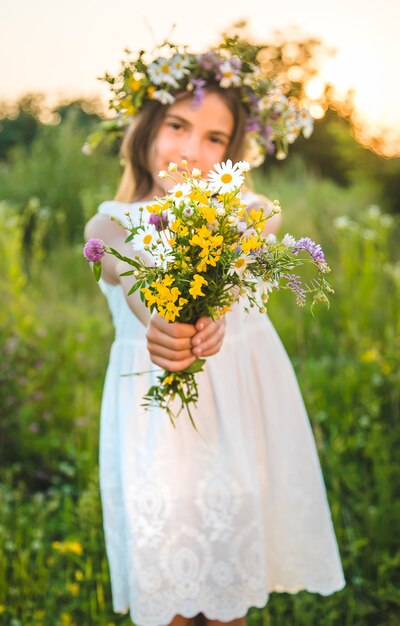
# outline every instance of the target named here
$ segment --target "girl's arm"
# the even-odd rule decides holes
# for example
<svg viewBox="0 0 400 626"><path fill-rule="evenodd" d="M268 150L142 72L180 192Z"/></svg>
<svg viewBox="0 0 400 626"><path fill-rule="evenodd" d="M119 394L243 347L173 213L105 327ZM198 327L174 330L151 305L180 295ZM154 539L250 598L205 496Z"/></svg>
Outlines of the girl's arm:
<svg viewBox="0 0 400 626"><path fill-rule="evenodd" d="M106 254L102 259L102 274L105 281L114 284L121 284L127 303L131 310L147 329L146 335L148 348L152 362L169 371L181 371L194 362L197 357L208 357L218 352L222 344L225 330L225 319L214 321L205 317L198 320L195 325L183 324L178 322L168 323L164 318L152 313L141 300L138 292L128 295L132 285L132 276L122 277L121 273L133 269L130 265L118 259L113 254ZM85 227L85 240L92 238L102 239L106 245L114 248L123 255L130 257L132 253L132 246L124 242L127 234L121 227L107 216L101 215L94 215Z"/></svg>

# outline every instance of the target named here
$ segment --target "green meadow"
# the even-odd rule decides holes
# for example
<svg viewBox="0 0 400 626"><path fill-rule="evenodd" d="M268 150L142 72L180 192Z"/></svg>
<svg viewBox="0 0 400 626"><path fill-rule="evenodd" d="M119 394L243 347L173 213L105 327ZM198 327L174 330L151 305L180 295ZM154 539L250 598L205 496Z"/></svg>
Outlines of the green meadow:
<svg viewBox="0 0 400 626"><path fill-rule="evenodd" d="M111 318L104 299L82 254L84 222L95 212L100 201L113 198L121 168L113 154L82 155L81 148L86 132L73 109L57 126L40 125L32 141L16 143L0 162L0 414L0 624L10 626L107 626L132 624L128 617L113 614L98 485L98 447L101 392L113 335ZM307 236L321 243L331 270L330 279L335 291L328 307L298 309L291 293L281 292L272 295L267 309L295 366L317 444L347 583L343 590L326 598L305 592L296 595L272 593L265 610L250 609L248 626L396 626L400 625L399 458L400 287L399 222L394 200L399 160L378 158L345 136L338 120L326 127L338 152L331 154L332 163L340 163L347 180L341 181L318 171L300 150L285 163L253 173L254 188L282 204L282 235ZM371 162L378 164L374 176Z"/></svg>

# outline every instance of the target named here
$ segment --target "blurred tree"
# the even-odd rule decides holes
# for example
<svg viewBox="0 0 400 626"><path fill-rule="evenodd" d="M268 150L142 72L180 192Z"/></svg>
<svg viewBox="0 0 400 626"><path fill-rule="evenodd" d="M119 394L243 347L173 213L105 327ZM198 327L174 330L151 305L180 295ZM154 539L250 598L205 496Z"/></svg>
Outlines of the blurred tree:
<svg viewBox="0 0 400 626"><path fill-rule="evenodd" d="M277 77L279 81L284 87L288 95L298 100L306 98L306 87L309 81L318 75L321 66L326 58L335 54L335 50L327 46L320 40L313 37L305 37L295 27L287 32L275 31L270 42L255 43L249 31L247 21L243 20L232 25L222 35L221 44L225 39L236 43L236 49L240 52L241 56L250 59L255 54L250 51L258 48L257 60L260 62L263 72L268 75Z"/></svg>
<svg viewBox="0 0 400 626"><path fill-rule="evenodd" d="M76 126L87 131L93 124L99 122L102 116L103 110L103 106L99 100L76 99L71 101L61 103L53 109L53 113L59 116L60 121L64 121L69 115L73 115Z"/></svg>
<svg viewBox="0 0 400 626"><path fill-rule="evenodd" d="M242 21L232 25L222 36L220 44L226 39L233 44L243 57L250 61L256 55L265 74L276 76L283 85L287 95L298 101L300 105L316 109L317 117L314 121L314 133L306 141L301 135L290 148L286 161L277 162L267 159L261 168L265 173L271 168L285 168L288 161L301 157L315 175L331 179L343 186L368 179L374 181L381 188L382 203L386 210L400 212L400 158L385 158L385 138L367 138L358 121L353 101L353 94L350 90L345 99L338 101L335 95L333 86L327 83L317 98L310 99L307 88L311 81L317 77L322 65L326 58L335 54L335 50L326 46L322 41L311 37L305 37L295 28L285 33L276 30L270 42L255 43L249 31L247 21Z"/></svg>
<svg viewBox="0 0 400 626"><path fill-rule="evenodd" d="M89 132L90 127L99 121L103 112L103 106L99 99L89 100L83 98L62 102L53 107L46 103L46 95L39 93L28 93L12 104L0 102L0 161L9 158L10 149L17 145L26 147L30 147L37 134L39 127L43 125L56 125L65 120L73 112L76 127Z"/></svg>
<svg viewBox="0 0 400 626"><path fill-rule="evenodd" d="M29 146L35 137L40 123L39 118L42 110L44 98L44 94L27 94L11 105L3 101L0 104L0 160L6 159L8 152L14 145L21 144Z"/></svg>

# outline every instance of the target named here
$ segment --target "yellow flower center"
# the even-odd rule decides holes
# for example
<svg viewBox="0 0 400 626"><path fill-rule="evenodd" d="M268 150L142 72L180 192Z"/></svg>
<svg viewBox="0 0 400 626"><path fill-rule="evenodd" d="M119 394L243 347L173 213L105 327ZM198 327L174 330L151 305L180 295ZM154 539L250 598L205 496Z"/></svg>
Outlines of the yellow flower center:
<svg viewBox="0 0 400 626"><path fill-rule="evenodd" d="M183 196L183 194L182 190L177 190L175 194L176 197L179 198Z"/></svg>
<svg viewBox="0 0 400 626"><path fill-rule="evenodd" d="M162 71L164 74L168 74L170 73L170 69L168 65L166 64L165 63L162 67Z"/></svg>
<svg viewBox="0 0 400 626"><path fill-rule="evenodd" d="M240 258L236 260L235 264L236 268L240 269L240 268L244 266L245 262L246 261L242 258Z"/></svg>
<svg viewBox="0 0 400 626"><path fill-rule="evenodd" d="M232 77L233 74L232 71L225 71L224 74L224 76L228 78Z"/></svg>
<svg viewBox="0 0 400 626"><path fill-rule="evenodd" d="M227 173L224 173L221 177L221 182L225 184L226 184L232 181L233 178L231 174Z"/></svg>
<svg viewBox="0 0 400 626"><path fill-rule="evenodd" d="M152 235L150 234L146 234L143 239L143 243L146 245L150 244L152 240Z"/></svg>

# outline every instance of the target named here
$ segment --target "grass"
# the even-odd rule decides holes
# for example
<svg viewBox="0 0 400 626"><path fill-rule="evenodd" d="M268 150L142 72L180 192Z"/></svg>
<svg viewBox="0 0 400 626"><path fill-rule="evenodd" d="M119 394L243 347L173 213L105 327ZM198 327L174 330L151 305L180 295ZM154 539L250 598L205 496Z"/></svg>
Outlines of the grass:
<svg viewBox="0 0 400 626"><path fill-rule="evenodd" d="M82 257L81 243L70 244L67 235L45 252L49 215L35 198L19 213L9 201L0 204L0 250L2 258L0 328L3 357L0 363L0 402L3 409L0 424L0 623L9 626L72 626L130 624L129 617L113 615L101 517L97 471L100 397L113 331L107 306ZM332 270L331 280L336 290L329 309L321 309L314 315L297 308L290 293L272 296L268 311L293 361L308 409L318 448L347 581L346 589L327 598L306 593L272 595L265 610L251 610L247 619L250 626L377 626L399 626L400 552L396 532L400 511L396 490L399 483L399 350L400 270L396 249L398 222L374 208L373 189L357 186L345 190L329 182L312 179L296 162L285 175L272 171L268 176L255 178L255 187L283 205L283 233L312 237L322 244Z"/></svg>

